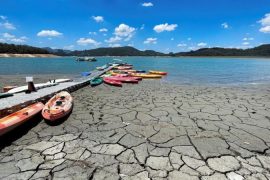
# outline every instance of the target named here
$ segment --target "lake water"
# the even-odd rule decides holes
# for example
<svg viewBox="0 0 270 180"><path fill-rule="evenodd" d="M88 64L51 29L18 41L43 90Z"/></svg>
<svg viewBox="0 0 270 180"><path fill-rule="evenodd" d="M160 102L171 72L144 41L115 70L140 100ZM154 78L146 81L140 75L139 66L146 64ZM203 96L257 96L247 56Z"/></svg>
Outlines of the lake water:
<svg viewBox="0 0 270 180"><path fill-rule="evenodd" d="M169 58L147 57L124 57L122 58L117 58L129 63L133 64L136 69L141 70L159 70L166 71L170 74L163 80L179 84L223 84L221 85L253 84L270 83L270 59L250 58L187 58ZM97 67L109 62L113 62L114 57L98 57L98 62L76 62L74 57L63 57L61 58L0 58L0 75L31 75L40 74L67 74L78 75L82 72L86 71L90 71Z"/></svg>

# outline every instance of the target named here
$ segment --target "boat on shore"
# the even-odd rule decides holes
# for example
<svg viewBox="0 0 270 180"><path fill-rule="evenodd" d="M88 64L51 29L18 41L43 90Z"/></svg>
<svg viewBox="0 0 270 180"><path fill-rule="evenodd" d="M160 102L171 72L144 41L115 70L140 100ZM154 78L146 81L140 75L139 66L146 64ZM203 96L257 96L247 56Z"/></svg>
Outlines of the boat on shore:
<svg viewBox="0 0 270 180"><path fill-rule="evenodd" d="M98 60L94 57L77 57L76 61L83 61L94 62Z"/></svg>
<svg viewBox="0 0 270 180"><path fill-rule="evenodd" d="M112 79L109 78L111 77L106 77L103 79L106 84L119 87L122 87L122 83L119 81Z"/></svg>
<svg viewBox="0 0 270 180"><path fill-rule="evenodd" d="M73 105L73 99L71 95L67 92L66 91L62 91L51 98L45 105L42 111L42 116L43 116L45 120L51 121L55 121L60 119L64 117L70 113L72 109Z"/></svg>
<svg viewBox="0 0 270 180"><path fill-rule="evenodd" d="M149 78L162 78L162 75L151 74L141 73L131 73L130 75L134 77Z"/></svg>
<svg viewBox="0 0 270 180"><path fill-rule="evenodd" d="M103 83L103 78L99 77L95 77L97 78L94 78L90 80L90 84L92 87L97 86Z"/></svg>
<svg viewBox="0 0 270 180"><path fill-rule="evenodd" d="M10 131L22 124L29 120L36 115L43 109L44 105L44 104L39 102L22 109L1 119L0 120L0 136L5 134Z"/></svg>

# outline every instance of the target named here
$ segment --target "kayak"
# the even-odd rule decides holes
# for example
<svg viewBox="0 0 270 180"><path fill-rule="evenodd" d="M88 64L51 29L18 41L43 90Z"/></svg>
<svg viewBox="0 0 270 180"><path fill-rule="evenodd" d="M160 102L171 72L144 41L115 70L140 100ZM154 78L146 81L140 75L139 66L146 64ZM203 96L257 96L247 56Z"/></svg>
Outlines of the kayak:
<svg viewBox="0 0 270 180"><path fill-rule="evenodd" d="M121 82L110 78L111 77L107 77L103 79L105 83L110 85L115 86L122 87L122 83Z"/></svg>
<svg viewBox="0 0 270 180"><path fill-rule="evenodd" d="M55 121L60 119L64 117L70 113L72 109L73 105L73 99L71 95L67 92L66 91L62 91L51 98L45 105L42 111L42 115L44 118L45 119L49 121Z"/></svg>
<svg viewBox="0 0 270 180"><path fill-rule="evenodd" d="M20 125L31 119L31 118L37 114L43 109L44 106L45 105L39 102L34 104L33 104L23 109L9 115L1 119L0 120L0 136L10 131Z"/></svg>
<svg viewBox="0 0 270 180"><path fill-rule="evenodd" d="M157 71L150 70L149 73L152 74L165 75L167 75L167 72Z"/></svg>
<svg viewBox="0 0 270 180"><path fill-rule="evenodd" d="M95 68L100 71L104 70L104 69L108 68L108 65L104 64L106 65L104 65L100 67Z"/></svg>
<svg viewBox="0 0 270 180"><path fill-rule="evenodd" d="M111 77L108 79L118 81L125 83L138 83L138 80L132 77Z"/></svg>
<svg viewBox="0 0 270 180"><path fill-rule="evenodd" d="M81 76L88 76L92 73L90 72L83 72L82 71Z"/></svg>
<svg viewBox="0 0 270 180"><path fill-rule="evenodd" d="M90 84L91 86L95 86L99 85L103 83L103 78L99 77L97 77L95 78L91 80L90 79Z"/></svg>
<svg viewBox="0 0 270 180"><path fill-rule="evenodd" d="M131 76L145 78L160 78L163 76L154 74L138 73L131 73Z"/></svg>
<svg viewBox="0 0 270 180"><path fill-rule="evenodd" d="M136 70L137 73L146 73L146 71L144 70Z"/></svg>
<svg viewBox="0 0 270 180"><path fill-rule="evenodd" d="M54 86L59 84L57 83L40 83L38 84L34 84L34 85L36 89L36 90L44 88ZM11 94L17 93L24 92L28 90L28 86L22 86L15 88L8 91L8 93L13 93Z"/></svg>
<svg viewBox="0 0 270 180"><path fill-rule="evenodd" d="M0 99L3 98L9 97L14 95L10 93L0 93Z"/></svg>

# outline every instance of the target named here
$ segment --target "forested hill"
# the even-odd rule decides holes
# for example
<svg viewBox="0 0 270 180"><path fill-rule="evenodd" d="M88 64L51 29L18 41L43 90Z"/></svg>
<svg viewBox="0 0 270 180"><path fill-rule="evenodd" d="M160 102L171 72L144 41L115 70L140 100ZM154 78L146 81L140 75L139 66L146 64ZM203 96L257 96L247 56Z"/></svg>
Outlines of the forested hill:
<svg viewBox="0 0 270 180"><path fill-rule="evenodd" d="M12 44L0 43L0 53L15 54L48 54L50 53L46 50L42 48L39 48L26 45L18 45Z"/></svg>
<svg viewBox="0 0 270 180"><path fill-rule="evenodd" d="M175 53L174 56L265 56L270 57L270 44L266 44L254 48L246 49L225 48L204 48L194 51L187 52L183 52Z"/></svg>
<svg viewBox="0 0 270 180"><path fill-rule="evenodd" d="M166 54L150 50L141 51L133 47L125 46L123 47L116 47L100 48L88 50L78 51L69 52L73 55L80 56L165 56Z"/></svg>

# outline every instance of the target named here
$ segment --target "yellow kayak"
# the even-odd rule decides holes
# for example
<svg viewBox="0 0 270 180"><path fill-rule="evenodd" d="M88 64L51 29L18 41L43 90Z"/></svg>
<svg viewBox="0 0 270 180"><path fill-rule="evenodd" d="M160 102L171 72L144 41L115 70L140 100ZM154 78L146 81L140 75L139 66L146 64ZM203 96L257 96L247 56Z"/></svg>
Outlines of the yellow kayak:
<svg viewBox="0 0 270 180"><path fill-rule="evenodd" d="M162 78L162 75L151 74L141 73L131 73L131 76L135 77L148 78Z"/></svg>
<svg viewBox="0 0 270 180"><path fill-rule="evenodd" d="M158 71L150 70L149 73L152 74L165 75L167 75L167 72Z"/></svg>

